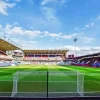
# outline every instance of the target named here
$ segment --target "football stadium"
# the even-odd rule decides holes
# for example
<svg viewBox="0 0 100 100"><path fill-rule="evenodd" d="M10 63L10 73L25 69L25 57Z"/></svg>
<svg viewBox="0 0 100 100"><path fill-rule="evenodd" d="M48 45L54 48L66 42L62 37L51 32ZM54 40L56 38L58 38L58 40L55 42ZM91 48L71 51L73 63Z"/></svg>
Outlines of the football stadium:
<svg viewBox="0 0 100 100"><path fill-rule="evenodd" d="M100 53L76 57L72 55L66 56L69 51L67 50L23 50L15 45L9 42L4 39L0 39L0 97L11 97L40 98L51 98L70 97L91 97L91 96L95 97L99 97L100 95L100 68L99 70L100 64ZM23 53L15 52L15 50L16 50L21 50L22 52Z"/></svg>
<svg viewBox="0 0 100 100"><path fill-rule="evenodd" d="M7 100L16 99L40 99L40 98L45 99L67 99L82 99L82 100L86 98L90 100L94 98L100 98L100 0L0 0L0 100L7 99Z"/></svg>

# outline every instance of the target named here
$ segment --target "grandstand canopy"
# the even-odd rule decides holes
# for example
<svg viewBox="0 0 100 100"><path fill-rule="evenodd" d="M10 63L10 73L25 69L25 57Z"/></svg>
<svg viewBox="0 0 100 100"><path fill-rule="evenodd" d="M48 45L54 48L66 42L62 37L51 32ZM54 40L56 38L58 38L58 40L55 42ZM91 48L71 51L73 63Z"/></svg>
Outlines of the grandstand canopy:
<svg viewBox="0 0 100 100"><path fill-rule="evenodd" d="M6 41L2 39L0 39L0 50L4 51L15 50L19 50L20 48Z"/></svg>
<svg viewBox="0 0 100 100"><path fill-rule="evenodd" d="M78 59L85 58L89 58L100 57L100 52L98 53L96 53L87 55L76 57Z"/></svg>
<svg viewBox="0 0 100 100"><path fill-rule="evenodd" d="M23 50L23 51L26 55L29 54L64 54L64 55L69 51L67 50Z"/></svg>

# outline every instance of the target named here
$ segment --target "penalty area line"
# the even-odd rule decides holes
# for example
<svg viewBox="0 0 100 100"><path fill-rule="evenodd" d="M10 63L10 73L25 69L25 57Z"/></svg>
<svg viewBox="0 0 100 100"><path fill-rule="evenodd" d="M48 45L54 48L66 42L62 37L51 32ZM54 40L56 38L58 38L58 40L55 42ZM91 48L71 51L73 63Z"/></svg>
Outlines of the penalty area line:
<svg viewBox="0 0 100 100"><path fill-rule="evenodd" d="M93 82L100 84L100 82L96 81Z"/></svg>

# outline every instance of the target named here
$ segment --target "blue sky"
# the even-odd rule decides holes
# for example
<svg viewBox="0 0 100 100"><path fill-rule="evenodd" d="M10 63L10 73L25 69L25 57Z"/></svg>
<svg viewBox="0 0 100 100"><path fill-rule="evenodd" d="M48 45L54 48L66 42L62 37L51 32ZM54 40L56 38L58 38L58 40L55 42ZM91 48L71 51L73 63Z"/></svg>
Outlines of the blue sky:
<svg viewBox="0 0 100 100"><path fill-rule="evenodd" d="M79 55L98 52L100 51L100 46L99 42L100 36L100 0L0 0L0 35L1 37L5 36L16 43L17 44L21 45L23 49L60 49L60 48L69 50L69 53L73 54L74 52L74 46L73 39L77 37L78 38L77 45L77 50L78 55Z"/></svg>

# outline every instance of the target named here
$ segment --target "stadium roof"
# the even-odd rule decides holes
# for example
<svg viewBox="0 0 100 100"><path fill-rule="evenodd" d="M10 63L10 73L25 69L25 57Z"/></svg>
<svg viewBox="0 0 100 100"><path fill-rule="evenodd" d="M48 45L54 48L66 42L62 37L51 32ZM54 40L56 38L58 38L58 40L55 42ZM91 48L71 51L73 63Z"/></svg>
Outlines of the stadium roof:
<svg viewBox="0 0 100 100"><path fill-rule="evenodd" d="M100 52L92 54L81 56L75 58L81 59L79 58L89 58L96 57L100 57Z"/></svg>
<svg viewBox="0 0 100 100"><path fill-rule="evenodd" d="M0 39L0 50L4 51L15 50L19 50L20 48L10 43L3 39Z"/></svg>
<svg viewBox="0 0 100 100"><path fill-rule="evenodd" d="M67 50L24 50L22 51L26 54L64 54L69 51Z"/></svg>

